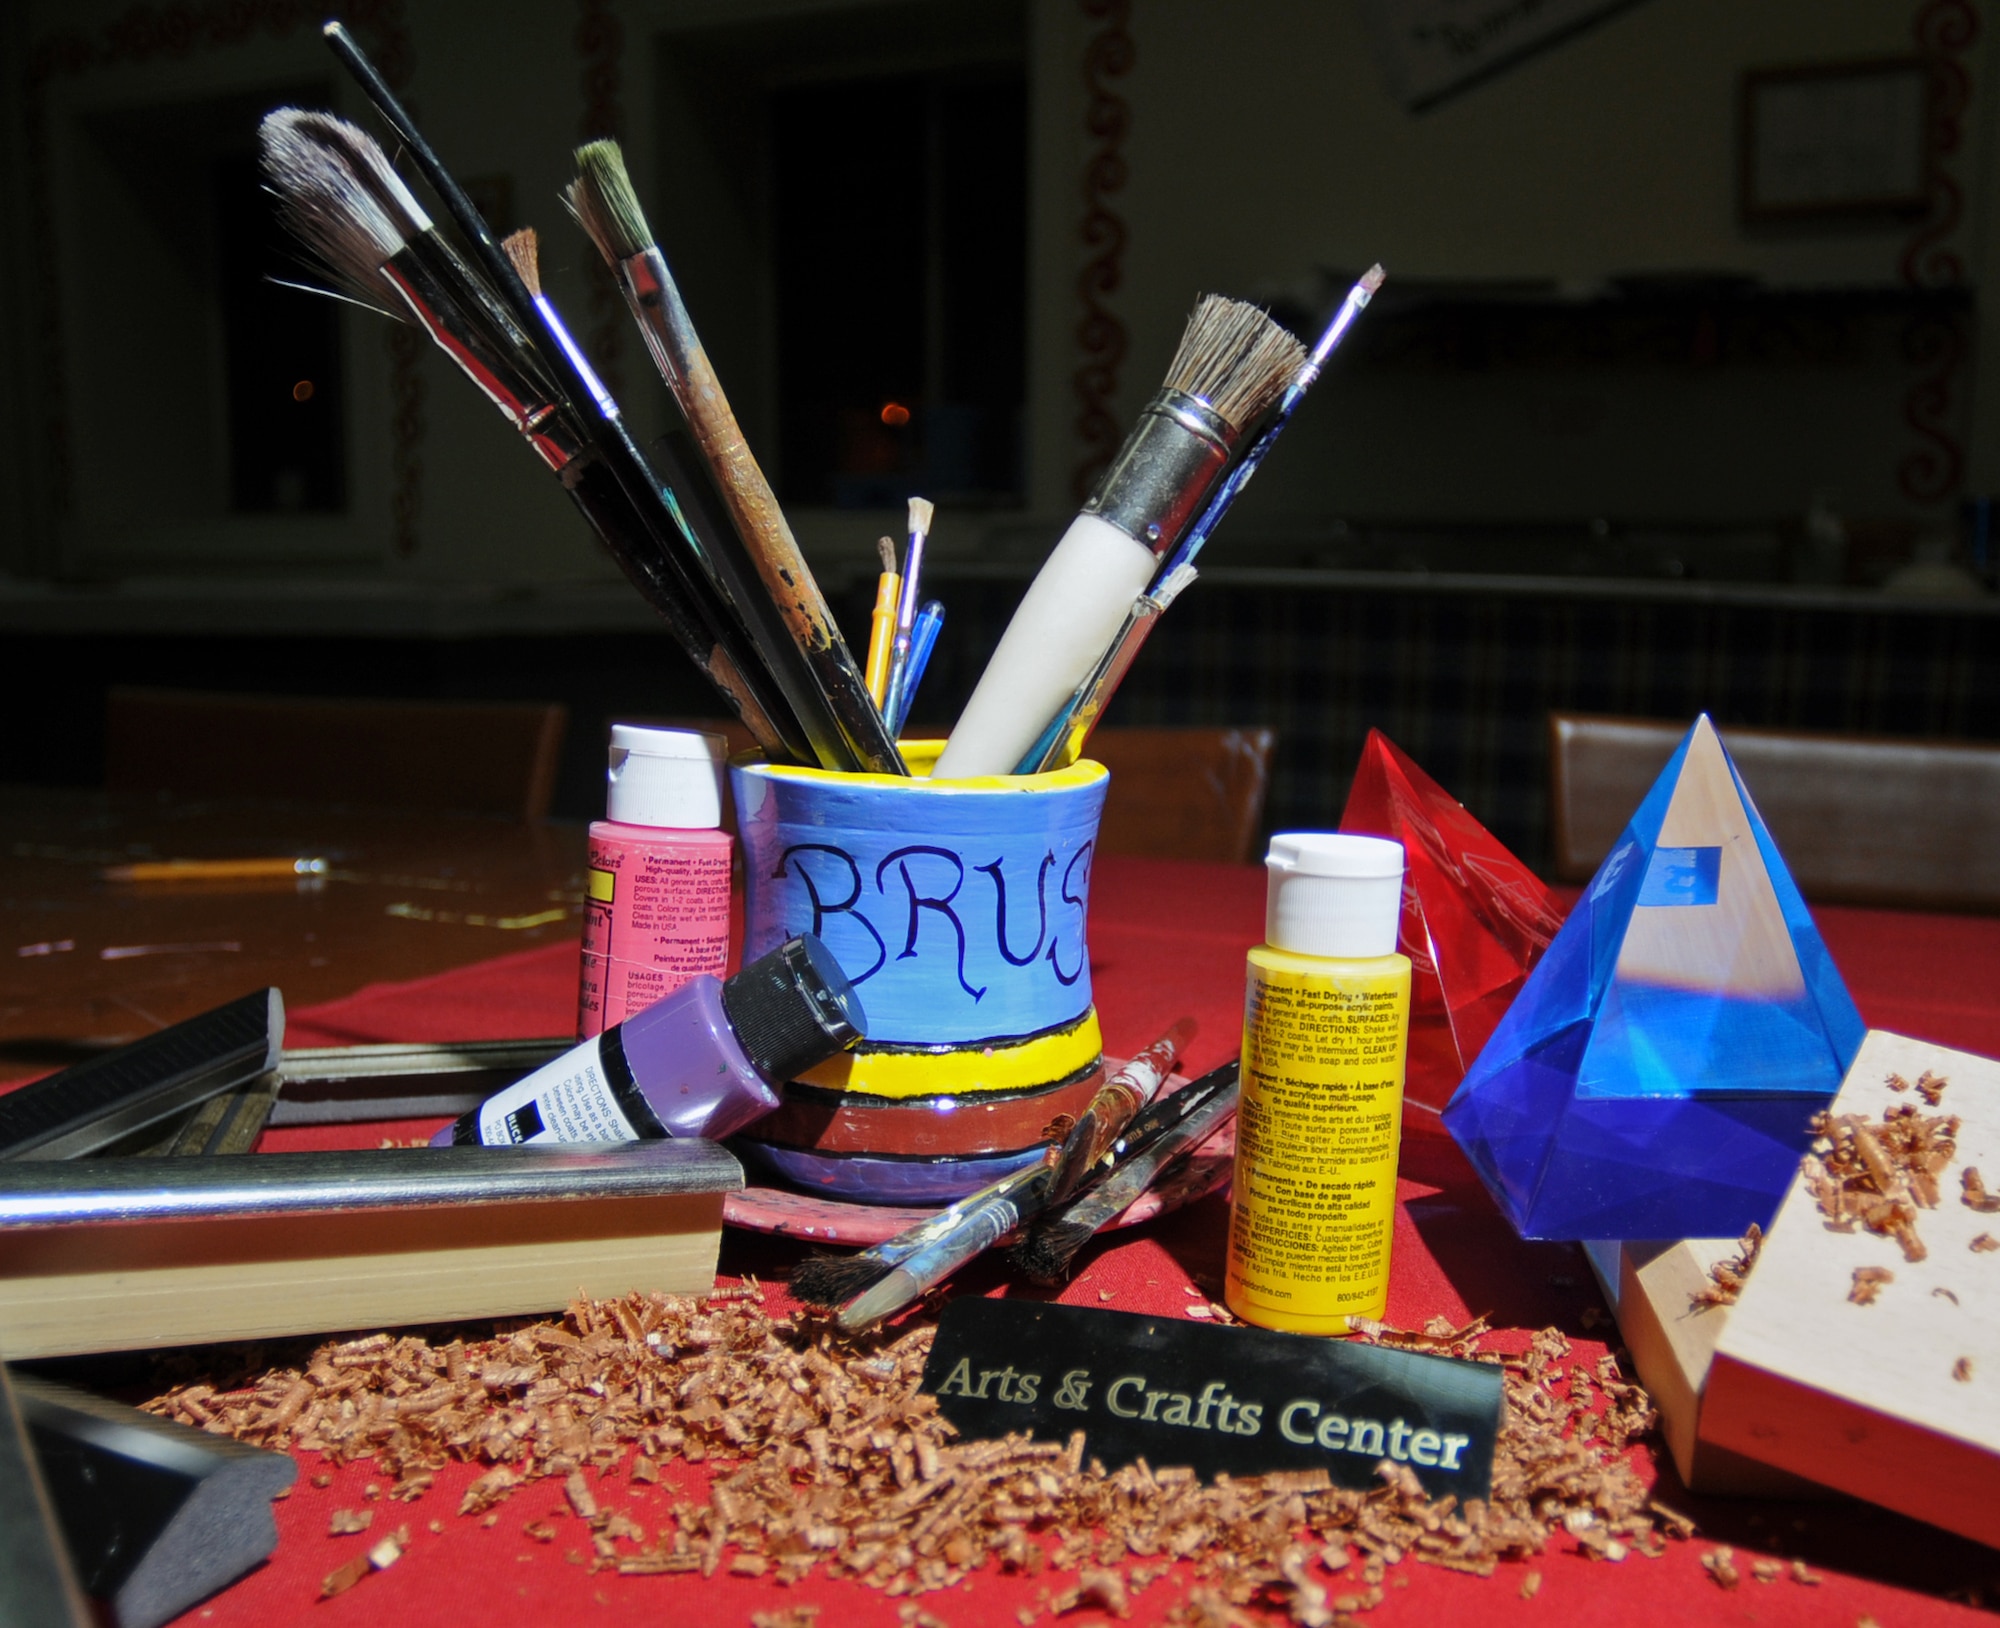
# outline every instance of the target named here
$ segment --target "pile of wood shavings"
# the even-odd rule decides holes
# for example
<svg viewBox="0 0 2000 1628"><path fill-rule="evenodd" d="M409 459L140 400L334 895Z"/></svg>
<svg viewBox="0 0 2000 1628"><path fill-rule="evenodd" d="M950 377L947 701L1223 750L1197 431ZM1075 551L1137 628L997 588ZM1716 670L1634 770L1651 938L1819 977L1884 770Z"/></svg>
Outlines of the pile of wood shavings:
<svg viewBox="0 0 2000 1628"><path fill-rule="evenodd" d="M1895 1238L1910 1263L1926 1259L1927 1250L1916 1230L1917 1210L1935 1208L1939 1197L1938 1177L1954 1158L1960 1121L1955 1115L1924 1116L1913 1103L1890 1106L1879 1124L1854 1114L1818 1114L1811 1125L1816 1139L1803 1162L1801 1175L1833 1230L1852 1231L1857 1221L1869 1231Z"/></svg>
<svg viewBox="0 0 2000 1628"><path fill-rule="evenodd" d="M1658 1553L1689 1524L1654 1505L1622 1450L1654 1423L1651 1403L1610 1358L1560 1370L1569 1342L1546 1329L1517 1357L1474 1352L1487 1328L1370 1329L1374 1341L1503 1364L1506 1408L1489 1500L1427 1500L1408 1467L1384 1463L1373 1491L1337 1490L1319 1470L1199 1483L1188 1470L1084 1465L1080 1435L1063 1445L1012 1438L962 1443L917 1385L935 1328L849 1342L816 1317L770 1318L753 1285L702 1301L646 1296L574 1304L565 1316L472 1343L381 1335L320 1347L304 1368L273 1371L234 1391L183 1385L147 1405L153 1412L271 1448L320 1450L336 1462L372 1459L399 1500L422 1498L438 1468L457 1459L490 1466L466 1491L459 1512L495 1525L503 1501L527 1480L561 1476L572 1512L590 1529L595 1567L633 1574L728 1571L792 1583L815 1570L903 1596L949 1587L988 1565L1050 1579L1040 1609L1056 1614L1087 1603L1123 1615L1133 1595L1188 1559L1198 1577L1176 1620L1210 1627L1240 1620L1244 1606L1277 1603L1310 1628L1380 1603L1386 1569L1408 1558L1486 1577L1501 1560L1536 1555L1560 1532L1602 1561ZM652 1535L583 1474L618 1467L632 1452L629 1479L657 1482L661 1458L717 1463L708 1502L673 1504L671 1526Z"/></svg>

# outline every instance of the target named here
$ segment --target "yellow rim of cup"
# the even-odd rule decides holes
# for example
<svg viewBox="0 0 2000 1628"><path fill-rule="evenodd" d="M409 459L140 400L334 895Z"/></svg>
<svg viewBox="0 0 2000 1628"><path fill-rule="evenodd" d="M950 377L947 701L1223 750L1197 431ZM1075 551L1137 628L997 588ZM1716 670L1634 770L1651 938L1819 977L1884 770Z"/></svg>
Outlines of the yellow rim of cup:
<svg viewBox="0 0 2000 1628"><path fill-rule="evenodd" d="M1048 1085L1095 1064L1102 1053L1101 1029L1093 1006L1073 1025L1008 1044L947 1050L871 1051L864 1047L843 1054L798 1076L800 1083L824 1089L891 1100L1023 1090Z"/></svg>
<svg viewBox="0 0 2000 1628"><path fill-rule="evenodd" d="M736 767L754 767L758 773L776 778L838 781L846 785L907 791L916 783L940 792L961 791L970 792L1059 790L1092 783L1108 774L1102 765L1085 758L1066 767L1034 775L990 775L931 782L929 776L946 743L942 740L904 740L897 744L912 775L908 776L868 773L837 773L819 768L765 763L759 753L744 754L733 760Z"/></svg>

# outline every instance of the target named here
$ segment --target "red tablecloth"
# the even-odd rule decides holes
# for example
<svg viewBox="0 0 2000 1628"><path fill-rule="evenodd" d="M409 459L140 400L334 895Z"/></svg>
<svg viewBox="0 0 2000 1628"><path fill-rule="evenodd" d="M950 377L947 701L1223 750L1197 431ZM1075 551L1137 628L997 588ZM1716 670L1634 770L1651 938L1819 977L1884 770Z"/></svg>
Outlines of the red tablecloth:
<svg viewBox="0 0 2000 1628"><path fill-rule="evenodd" d="M857 1586L813 1579L787 1590L754 1578L623 1577L567 1563L574 1523L548 1546L523 1538L522 1523L561 1511L562 1491L552 1482L516 1494L491 1530L454 1514L470 1469L447 1470L417 1505L382 1505L370 1538L328 1536L330 1512L362 1507L370 1466L350 1465L316 1488L319 1460L308 1454L296 1492L277 1506L282 1541L271 1563L182 1620L217 1627L299 1623L652 1624L668 1613L684 1622L749 1624L751 1612L818 1603L821 1625L900 1625L899 1602ZM1535 1565L1544 1582L1532 1602L1518 1593L1527 1567L1508 1565L1487 1581L1411 1563L1395 1568L1386 1600L1367 1620L1393 1624L1484 1622L1854 1624L1870 1616L1884 1628L1971 1619L1966 1607L1941 1597L2000 1599L2000 1555L1856 1504L1729 1503L1689 1498L1663 1465L1661 1494L1702 1523L1702 1536L1655 1561L1589 1562L1563 1537ZM1186 1063L1195 1071L1225 1060L1237 1046L1244 950L1262 937L1263 872L1256 869L1104 858L1092 882L1092 979L1109 1051L1128 1054L1185 1012L1203 1025ZM1582 1254L1572 1246L1521 1243L1498 1215L1453 1144L1413 1116L1402 1159L1389 1321L1407 1326L1486 1311L1499 1328L1562 1327L1585 1363L1603 1354L1582 1320L1602 1307ZM1969 1049L2000 1054L2000 920L1826 908L1817 915L1867 1022ZM527 952L414 983L370 987L343 1001L293 1014L287 1040L296 1045L561 1034L573 1023L577 950L569 944ZM1087 1252L1063 1300L1156 1314L1183 1311L1196 1287L1219 1291L1225 1207L1213 1199ZM920 1603L953 1628L1000 1628L1047 1583L987 1574ZM400 1562L329 1603L315 1604L321 1577L384 1532L407 1520L415 1538ZM797 1246L734 1233L724 1242L724 1273L782 1280ZM702 1469L674 1465L669 1486L616 1488L616 1500L650 1526L664 1525L666 1503L704 1485ZM361 1145L434 1127L424 1124L270 1133L266 1146ZM1754 1582L1748 1561L1764 1554L1803 1555L1825 1583ZM1157 1622L1184 1596L1192 1569L1184 1566L1134 1601L1133 1622ZM1717 1542L1735 1546L1744 1582L1725 1593L1698 1563ZM997 1267L962 1273L961 1292L1006 1292Z"/></svg>

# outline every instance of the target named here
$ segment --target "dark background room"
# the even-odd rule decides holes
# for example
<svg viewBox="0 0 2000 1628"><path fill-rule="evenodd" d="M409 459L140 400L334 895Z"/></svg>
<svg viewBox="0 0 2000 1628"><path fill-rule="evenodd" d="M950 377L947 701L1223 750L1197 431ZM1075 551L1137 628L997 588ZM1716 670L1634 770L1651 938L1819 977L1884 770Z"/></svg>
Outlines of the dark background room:
<svg viewBox="0 0 2000 1628"><path fill-rule="evenodd" d="M647 439L665 401L613 287L557 198L578 139L617 134L730 397L851 640L866 641L876 545L914 492L938 503L929 579L950 617L912 722L948 727L1025 584L1162 373L1186 312L1208 290L1256 300L1310 335L1357 272L1379 259L1390 282L1203 559L1203 580L1164 622L1107 715L1109 725L1258 725L1277 735L1263 829L1335 824L1366 730L1379 726L1533 866L1549 864L1546 719L1551 709L1934 739L2000 734L1988 493L2000 487L2000 393L1977 388L1994 348L1975 298L2000 213L1977 8L1862 0L1667 0L1560 7L1576 24L1520 46L1403 58L1379 36L1384 4L1148 0L1119 13L1057 0L879 4L657 0L548 6L393 0L352 10L498 228L539 227L547 283ZM595 815L609 719L713 714L714 701L581 522L440 355L375 316L273 283L306 277L256 184L255 118L283 101L362 111L301 8L26 1L5 8L6 122L0 137L0 644L12 700L0 718L0 779L76 787L102 782L107 689L127 685L286 695L558 701L569 711L552 812Z"/></svg>

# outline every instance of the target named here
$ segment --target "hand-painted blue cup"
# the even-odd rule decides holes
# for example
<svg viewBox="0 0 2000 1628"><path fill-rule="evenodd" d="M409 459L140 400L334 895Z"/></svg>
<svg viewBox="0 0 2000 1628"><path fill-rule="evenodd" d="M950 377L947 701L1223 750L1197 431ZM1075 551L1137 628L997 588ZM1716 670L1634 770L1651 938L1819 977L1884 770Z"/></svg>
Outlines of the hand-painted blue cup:
<svg viewBox="0 0 2000 1628"><path fill-rule="evenodd" d="M801 1187L880 1204L934 1202L959 1197L1041 1155L1043 1128L1059 1114L1080 1112L1101 1078L1101 1037L1092 1003L1086 933L1088 882L1109 775L1093 761L1045 774L936 782L923 778L943 745L938 742L905 742L913 777L833 773L739 759L731 770L746 869L746 962L801 931L813 932L835 955L867 1007L869 1033L861 1046L786 1087L784 1105L745 1136L743 1152Z"/></svg>

